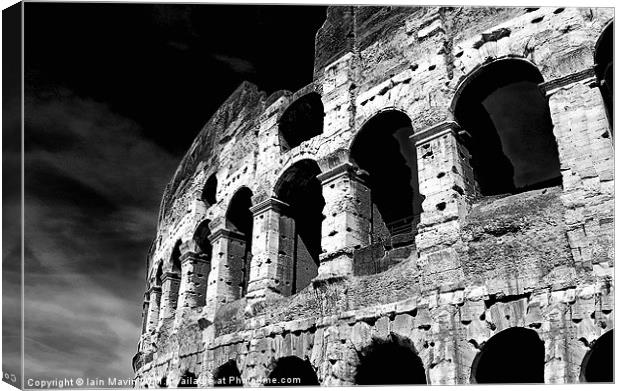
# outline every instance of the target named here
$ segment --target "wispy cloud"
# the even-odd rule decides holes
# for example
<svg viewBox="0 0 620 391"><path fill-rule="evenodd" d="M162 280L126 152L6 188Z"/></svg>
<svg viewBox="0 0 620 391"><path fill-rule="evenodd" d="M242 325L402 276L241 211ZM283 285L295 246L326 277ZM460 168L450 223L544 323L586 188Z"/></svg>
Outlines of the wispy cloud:
<svg viewBox="0 0 620 391"><path fill-rule="evenodd" d="M106 105L76 96L68 90L56 95L29 97L26 101L26 191L25 222L26 241L25 312L25 376L43 378L62 376L115 377L131 378L131 362L139 336L146 253L155 231L158 204L164 187L177 163L177 159L144 136L144 130L132 121L116 114Z"/></svg>
<svg viewBox="0 0 620 391"><path fill-rule="evenodd" d="M227 55L223 54L213 54L213 58L219 62L230 68L233 72L242 74L247 75L256 73L256 70L254 66L251 62L241 58Z"/></svg>

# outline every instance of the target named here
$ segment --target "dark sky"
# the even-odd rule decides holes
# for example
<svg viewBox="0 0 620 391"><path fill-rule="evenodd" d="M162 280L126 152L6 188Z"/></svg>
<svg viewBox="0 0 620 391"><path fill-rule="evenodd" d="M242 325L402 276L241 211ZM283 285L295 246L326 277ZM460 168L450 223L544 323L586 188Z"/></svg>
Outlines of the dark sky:
<svg viewBox="0 0 620 391"><path fill-rule="evenodd" d="M164 187L190 143L218 106L244 80L252 81L268 93L281 89L296 90L311 82L315 33L325 19L325 7L101 4L25 4L25 57L26 61L25 124L25 206L26 257L25 338L26 378L70 376L131 377L130 364L139 336L146 253L155 233L159 201ZM18 255L19 247L3 246L3 260ZM18 195L4 194L4 207L18 204Z"/></svg>

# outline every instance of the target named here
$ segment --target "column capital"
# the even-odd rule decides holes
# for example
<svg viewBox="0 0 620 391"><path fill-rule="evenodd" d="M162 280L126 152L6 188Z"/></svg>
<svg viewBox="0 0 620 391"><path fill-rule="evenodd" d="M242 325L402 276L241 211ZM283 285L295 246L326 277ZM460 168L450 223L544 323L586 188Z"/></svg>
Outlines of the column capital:
<svg viewBox="0 0 620 391"><path fill-rule="evenodd" d="M275 210L276 212L280 212L288 208L290 205L274 197L269 197L263 201L251 207L250 206L250 210L255 216L261 214L269 210Z"/></svg>
<svg viewBox="0 0 620 391"><path fill-rule="evenodd" d="M208 238L208 240L212 243L213 243L217 240L223 237L225 238L234 239L245 239L245 235L241 233L228 228L220 227L211 234Z"/></svg>
<svg viewBox="0 0 620 391"><path fill-rule="evenodd" d="M462 133L467 133L461 129L457 122L450 120L446 120L448 121L443 121L426 128L420 130L415 132L410 138L415 144L417 146L421 145L435 139L451 133L456 136Z"/></svg>
<svg viewBox="0 0 620 391"><path fill-rule="evenodd" d="M538 85L539 89L545 96L549 96L556 92L557 90L575 83L583 82L590 83L597 83L595 69L591 67L578 72L577 72L564 76L548 81L542 83Z"/></svg>
<svg viewBox="0 0 620 391"><path fill-rule="evenodd" d="M361 182L365 182L364 178L367 174L365 171L354 165L350 163L346 162L337 166L330 170L317 175L317 179L324 185L334 181L343 177L348 177L356 180Z"/></svg>
<svg viewBox="0 0 620 391"><path fill-rule="evenodd" d="M166 281L167 280L173 280L179 281L180 279L178 273L169 271L165 271L167 272L163 272L161 280L162 280L162 283Z"/></svg>

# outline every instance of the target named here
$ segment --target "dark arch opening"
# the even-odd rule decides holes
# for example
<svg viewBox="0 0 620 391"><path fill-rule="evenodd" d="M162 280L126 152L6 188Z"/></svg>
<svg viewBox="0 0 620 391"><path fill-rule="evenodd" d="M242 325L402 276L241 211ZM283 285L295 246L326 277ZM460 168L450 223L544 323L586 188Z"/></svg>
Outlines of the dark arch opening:
<svg viewBox="0 0 620 391"><path fill-rule="evenodd" d="M224 364L217 368L214 374L214 387L224 387L228 386L237 387L242 387L243 385L241 378L241 375L236 364L235 360L229 360Z"/></svg>
<svg viewBox="0 0 620 391"><path fill-rule="evenodd" d="M204 187L201 195L201 199L209 206L214 204L218 201L216 200L217 184L217 178L215 174L212 174L207 180Z"/></svg>
<svg viewBox="0 0 620 391"><path fill-rule="evenodd" d="M614 368L613 341L613 330L610 330L601 336L594 342L589 351L584 358L582 365L581 381L593 383L596 382L613 382L614 380L613 372Z"/></svg>
<svg viewBox="0 0 620 391"><path fill-rule="evenodd" d="M180 248L181 244L181 240L178 240L173 248L171 256L171 272L178 274L180 277L181 271L181 263L180 259L181 253Z"/></svg>
<svg viewBox="0 0 620 391"><path fill-rule="evenodd" d="M158 265L155 277L155 286L160 287L161 287L162 282L163 266L163 262L160 261Z"/></svg>
<svg viewBox="0 0 620 391"><path fill-rule="evenodd" d="M422 210L422 202L423 198L419 193L416 150L409 138L413 132L410 120L406 114L395 110L390 110L378 114L373 117L365 124L356 137L351 147L351 158L358 166L369 174L368 181L373 204L372 219L373 242L380 242L399 234L409 234L414 233Z"/></svg>
<svg viewBox="0 0 620 391"><path fill-rule="evenodd" d="M535 331L519 327L514 327L503 331L497 334L484 343L481 350L474 360L472 367L472 383L544 383L545 348L543 343Z"/></svg>
<svg viewBox="0 0 620 391"><path fill-rule="evenodd" d="M157 385L161 388L167 388L167 377L165 376L161 378Z"/></svg>
<svg viewBox="0 0 620 391"><path fill-rule="evenodd" d="M601 35L596 45L594 57L595 66L595 70L608 116L610 126L613 126L613 43L613 30L614 26L613 21L607 25Z"/></svg>
<svg viewBox="0 0 620 391"><path fill-rule="evenodd" d="M323 132L324 110L323 104L320 95L314 91L295 100L285 111L282 115L279 122L280 141L284 151L294 148L303 142L309 140Z"/></svg>
<svg viewBox="0 0 620 391"><path fill-rule="evenodd" d="M320 385L316 374L309 361L300 359L300 358L293 356L285 357L278 360L274 369L269 376L269 386L307 386Z"/></svg>
<svg viewBox="0 0 620 391"><path fill-rule="evenodd" d="M211 233L209 226L210 220L205 220L199 224L194 234L194 240L200 252L206 256L210 257L212 252L212 246L210 240L209 242L209 237Z"/></svg>
<svg viewBox="0 0 620 391"><path fill-rule="evenodd" d="M228 254L235 259L235 267L230 268L231 280L236 281L239 287L240 297L245 296L247 289L252 253L251 255L253 222L253 215L250 209L252 205L252 191L246 187L243 187L235 193L230 202L226 215L226 226L238 236L239 246L235 247L236 253Z"/></svg>
<svg viewBox="0 0 620 391"><path fill-rule="evenodd" d="M317 274L321 249L321 232L323 217L322 213L325 203L322 193L322 185L316 176L321 172L317 162L310 160L301 160L285 171L276 186L276 196L281 201L286 203L290 206L282 211L280 230L279 263L284 270L281 281L281 293L285 295L296 293L308 285Z"/></svg>
<svg viewBox="0 0 620 391"><path fill-rule="evenodd" d="M454 115L460 126L472 136L466 143L472 156L471 164L481 192L484 196L521 192L553 186L561 185L560 166L557 145L552 131L553 127L547 101L538 88L543 79L539 71L531 64L525 61L516 59L503 59L484 65L465 82L457 95L454 107Z"/></svg>
<svg viewBox="0 0 620 391"><path fill-rule="evenodd" d="M421 360L414 350L410 345L409 341L387 341L373 340L370 346L365 349L360 356L360 362L355 375L355 383L361 385L390 385L427 384L425 369Z"/></svg>
<svg viewBox="0 0 620 391"><path fill-rule="evenodd" d="M179 388L193 387L197 387L197 378L195 374L191 372L187 371L186 371L181 378L177 386Z"/></svg>

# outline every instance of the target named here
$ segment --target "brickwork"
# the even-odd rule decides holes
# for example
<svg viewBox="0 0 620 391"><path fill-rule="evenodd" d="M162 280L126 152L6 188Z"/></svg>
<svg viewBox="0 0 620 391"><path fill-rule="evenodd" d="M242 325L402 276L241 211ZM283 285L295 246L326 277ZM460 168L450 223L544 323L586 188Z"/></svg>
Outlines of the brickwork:
<svg viewBox="0 0 620 391"><path fill-rule="evenodd" d="M188 372L196 376L200 385L212 385L219 374L237 371L244 385L256 385L288 367L323 385L350 385L364 381L357 371L384 346L398 347L418 358L428 384L465 384L483 381L499 341L522 335L543 343L539 355L521 360L540 364L540 382L565 383L585 382L589 359L614 330L613 235L613 135L596 71L595 54L601 34L613 18L613 8L347 7L333 6L317 35L314 80L298 92L281 91L268 96L249 83L243 83L204 126L164 192L155 244L150 253L144 327L133 363L138 384L161 382L175 387ZM455 116L458 98L477 75L500 61L517 62L536 76L550 116L559 159L561 183L515 194L484 195L477 181L473 129L466 129ZM369 174L356 165L349 152L358 134L368 121L387 111L405 114L411 123L410 146L415 153L417 188L412 190L423 207L411 232L390 232L373 201ZM324 203L319 260L315 260L301 237L289 200L281 199L282 183L300 181L295 169L309 161L316 163ZM295 129L293 111L319 95L323 106L322 133L308 128L309 137L283 136L281 125ZM252 192L251 205L244 212L253 220L250 239L231 227L228 214L236 193L245 187ZM197 229L209 220L211 254L202 254L195 241ZM175 248L180 249L180 270L174 264ZM210 195L207 201L202 196L209 177ZM298 117L317 114L315 108Z"/></svg>

